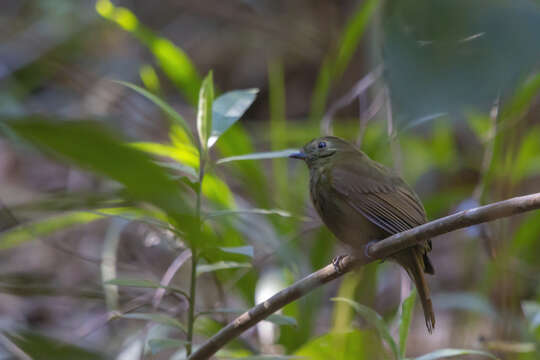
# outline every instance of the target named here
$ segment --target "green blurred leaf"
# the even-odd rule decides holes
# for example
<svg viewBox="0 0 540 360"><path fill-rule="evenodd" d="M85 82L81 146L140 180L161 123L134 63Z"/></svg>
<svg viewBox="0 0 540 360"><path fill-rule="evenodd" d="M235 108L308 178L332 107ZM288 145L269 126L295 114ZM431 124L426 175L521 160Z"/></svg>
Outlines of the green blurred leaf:
<svg viewBox="0 0 540 360"><path fill-rule="evenodd" d="M193 139L193 135L187 123L179 113L175 111L172 107L159 97L140 87L130 83L122 81L114 81L117 83L127 87L137 92L151 101L161 109L165 113L177 124L183 128L186 133L190 135L190 139Z"/></svg>
<svg viewBox="0 0 540 360"><path fill-rule="evenodd" d="M201 151L206 152L208 145L212 129L212 106L214 98L213 78L211 70L203 81L200 87L197 116L197 128L200 141Z"/></svg>
<svg viewBox="0 0 540 360"><path fill-rule="evenodd" d="M243 263L228 261L221 261L216 263L208 264L201 264L197 266L197 270L196 272L197 276L198 276L204 273L222 270L228 269L243 268L248 268L252 266L250 263Z"/></svg>
<svg viewBox="0 0 540 360"><path fill-rule="evenodd" d="M20 245L26 242L50 235L54 232L68 228L75 225L85 224L104 217L102 215L86 212L76 212L74 213L68 213L59 215L44 219L22 224L1 233L0 234L0 250L6 249Z"/></svg>
<svg viewBox="0 0 540 360"><path fill-rule="evenodd" d="M285 149L287 150L268 152L264 152L248 154L228 157L220 159L215 164L220 164L229 162L233 161L244 160L257 160L266 159L281 158L285 158L289 156L294 153L298 152L298 149Z"/></svg>
<svg viewBox="0 0 540 360"><path fill-rule="evenodd" d="M129 144L135 148L148 153L159 156L168 157L187 167L189 167L193 170L183 169L190 173L195 172L197 178L198 174L197 170L199 165L199 154L197 149L193 145L188 145L180 147L151 142L137 142ZM171 165L167 165L169 168Z"/></svg>
<svg viewBox="0 0 540 360"><path fill-rule="evenodd" d="M415 358L414 360L433 360L451 357L463 355L477 355L491 358L492 359L498 359L493 355L486 352L477 350L455 349L440 349L424 355Z"/></svg>
<svg viewBox="0 0 540 360"><path fill-rule="evenodd" d="M254 256L254 251L253 246L239 246L237 247L220 247L219 249L224 252L228 253L245 255L246 256L253 258Z"/></svg>
<svg viewBox="0 0 540 360"><path fill-rule="evenodd" d="M416 299L416 289L403 301L401 315L399 323L399 351L401 358L404 358L406 353L406 349L410 326L412 320L412 316L415 303Z"/></svg>
<svg viewBox="0 0 540 360"><path fill-rule="evenodd" d="M4 333L13 343L32 359L47 360L71 360L75 359L80 360L103 360L108 359L108 357L98 352L83 348L75 345L69 344L59 340L27 331L28 332Z"/></svg>
<svg viewBox="0 0 540 360"><path fill-rule="evenodd" d="M158 76L154 69L151 65L142 65L139 70L139 75L143 84L150 92L154 93L158 93L160 89L160 84Z"/></svg>
<svg viewBox="0 0 540 360"><path fill-rule="evenodd" d="M368 307L367 307L349 299L343 298L332 298L331 301L341 301L346 303L353 307L368 323L375 327L377 331L383 340L387 342L391 349L396 359L400 359L400 353L398 349L397 345L391 335L388 327L381 316L376 312Z"/></svg>
<svg viewBox="0 0 540 360"><path fill-rule="evenodd" d="M188 343L182 340L166 338L154 338L147 341L150 348L152 356L163 350L175 348L179 348L184 346Z"/></svg>
<svg viewBox="0 0 540 360"><path fill-rule="evenodd" d="M122 286L130 287L147 288L155 289L162 288L168 290L172 292L176 292L186 297L189 297L187 293L183 290L175 287L161 285L160 283L153 281L141 279L129 279L115 278L117 279L112 279L104 282L104 284L108 284Z"/></svg>
<svg viewBox="0 0 540 360"><path fill-rule="evenodd" d="M293 354L312 360L369 360L385 358L386 354L375 334L367 331L352 330L347 332L332 332L313 339L306 343L297 351Z"/></svg>
<svg viewBox="0 0 540 360"><path fill-rule="evenodd" d="M252 360L273 360L294 359L303 359L303 357L296 356L276 355L252 355L254 356L233 357L226 357L228 356L223 357L219 356L220 359L227 359L234 360L232 359Z"/></svg>
<svg viewBox="0 0 540 360"><path fill-rule="evenodd" d="M196 105L198 96L197 94L201 83L201 78L192 62L184 51L173 44L170 40L160 37L139 22L135 15L128 9L120 7L116 7L108 0L98 0L96 3L96 9L99 14L105 18L115 23L125 30L131 33L152 52L161 68L168 77L178 88L192 105Z"/></svg>
<svg viewBox="0 0 540 360"><path fill-rule="evenodd" d="M346 69L366 29L370 19L377 9L379 2L378 0L368 0L361 3L348 22L342 33L336 50L327 56L324 60L317 78L312 98L311 111L311 119L319 121L323 115L328 95L333 82L341 77Z"/></svg>
<svg viewBox="0 0 540 360"><path fill-rule="evenodd" d="M208 139L208 148L211 148L217 141L222 134L241 118L247 109L251 106L257 95L259 89L247 89L245 90L237 90L228 92L215 99L212 108L212 128L210 137Z"/></svg>
<svg viewBox="0 0 540 360"><path fill-rule="evenodd" d="M152 322L177 328L185 332L186 331L185 327L181 322L174 318L170 316L165 314L153 313L130 313L121 315L122 318L131 319L150 321Z"/></svg>
<svg viewBox="0 0 540 360"><path fill-rule="evenodd" d="M216 204L223 206L225 208L235 208L234 196L226 183L214 174L208 173L203 177L202 191L203 195L208 199L212 201Z"/></svg>
<svg viewBox="0 0 540 360"><path fill-rule="evenodd" d="M108 177L120 183L133 198L151 203L164 211L175 220L182 230L190 232L194 227L190 217L192 212L187 206L183 196L181 187L168 175L166 169L155 164L149 155L121 141L109 131L98 123L89 121L70 121L54 122L49 119L32 117L28 119L9 122L9 126L17 135L38 146L59 155L75 164L94 172Z"/></svg>

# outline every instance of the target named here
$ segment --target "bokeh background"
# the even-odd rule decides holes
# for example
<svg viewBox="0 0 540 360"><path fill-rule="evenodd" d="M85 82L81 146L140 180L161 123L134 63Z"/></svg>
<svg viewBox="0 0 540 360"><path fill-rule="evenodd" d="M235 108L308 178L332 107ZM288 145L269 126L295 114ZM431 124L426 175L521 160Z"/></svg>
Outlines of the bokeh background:
<svg viewBox="0 0 540 360"><path fill-rule="evenodd" d="M540 41L540 3L534 0L296 1L268 0L130 1L2 0L0 16L0 249L0 356L7 359L184 359L183 328L188 320L188 301L173 290L157 296L154 286L161 281L187 291L190 285L189 240L147 218L155 215L100 211L110 206L147 209L97 169L80 163L87 155L122 172L130 165L101 150L91 131L55 132L54 124L71 123L98 124L120 141L134 143L180 175L198 168L197 156L186 154L181 133L176 139L166 112L143 95L113 80L127 81L160 97L182 116L194 131L201 80L212 69L216 95L239 89L259 88L258 96L241 119L222 135L210 152L202 206L205 213L222 212L209 225L199 266L227 262L198 277L194 347L233 318L236 310L245 309L330 262L334 256L348 251L325 230L309 202L308 173L303 164L280 158L215 163L220 158L299 147L321 134L335 134L355 143L373 158L397 170L418 192L430 219L511 197L540 191ZM418 303L414 311L406 355L411 358L444 348L463 348L487 351L503 359L538 359L540 355L540 212L533 212L435 238L432 258L437 275L429 278L437 320L435 333L427 333ZM219 354L224 359L268 354L278 359L291 354L313 359L391 359L395 356L378 331L346 303L330 301L336 296L349 298L378 312L397 340L402 302L408 294L408 283L396 265L385 262L364 267L283 308L281 324L265 323L249 331ZM29 120L51 124L49 139L61 138L80 150L80 161L59 153L36 127L23 132L16 126ZM124 183L156 186L151 175L136 174ZM112 278L146 280L146 283L103 284ZM186 191L187 203L193 204L193 192ZM257 213L238 209L265 209ZM482 355L463 355L470 360Z"/></svg>

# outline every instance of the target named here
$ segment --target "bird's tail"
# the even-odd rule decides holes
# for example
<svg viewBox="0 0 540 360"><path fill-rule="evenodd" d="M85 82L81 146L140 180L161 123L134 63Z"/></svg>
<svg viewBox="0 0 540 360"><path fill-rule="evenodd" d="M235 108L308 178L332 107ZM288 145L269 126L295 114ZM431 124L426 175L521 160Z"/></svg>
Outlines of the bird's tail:
<svg viewBox="0 0 540 360"><path fill-rule="evenodd" d="M431 265L424 264L424 258L423 249L419 247L413 247L413 248L402 251L395 255L395 258L400 265L405 268L410 277L414 282L418 292L421 302L425 318L426 325L429 332L431 334L435 326L435 316L430 295L430 291L424 275L425 270L429 270L425 267Z"/></svg>

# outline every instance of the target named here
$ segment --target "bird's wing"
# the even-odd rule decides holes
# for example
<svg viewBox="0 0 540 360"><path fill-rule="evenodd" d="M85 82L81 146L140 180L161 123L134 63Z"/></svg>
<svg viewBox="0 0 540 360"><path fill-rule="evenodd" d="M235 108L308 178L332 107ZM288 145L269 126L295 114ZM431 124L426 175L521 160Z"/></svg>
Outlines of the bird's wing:
<svg viewBox="0 0 540 360"><path fill-rule="evenodd" d="M344 198L349 205L370 221L390 234L398 233L422 224L427 221L424 209L414 192L398 177L394 175L387 169L374 162L370 166L360 163L353 163L339 164L331 169L330 183L333 190Z"/></svg>

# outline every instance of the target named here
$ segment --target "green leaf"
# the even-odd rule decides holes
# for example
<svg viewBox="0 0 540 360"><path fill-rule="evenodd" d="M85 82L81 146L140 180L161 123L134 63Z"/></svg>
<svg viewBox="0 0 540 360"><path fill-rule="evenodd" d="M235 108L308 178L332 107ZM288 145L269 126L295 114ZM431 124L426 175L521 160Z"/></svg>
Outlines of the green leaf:
<svg viewBox="0 0 540 360"><path fill-rule="evenodd" d="M292 326L296 327L298 325L296 319L292 317L279 314L272 314L265 319L265 320L273 323L277 325L288 326ZM224 308L220 309L214 309L206 311L200 313L201 315L208 314L219 313L242 314L246 312L246 310L238 309L234 309Z"/></svg>
<svg viewBox="0 0 540 360"><path fill-rule="evenodd" d="M209 137L207 146L210 148L216 143L220 136L238 120L242 117L245 112L251 105L255 99L259 89L247 89L245 90L237 90L228 92L218 97L214 102L212 108L212 128L210 137Z"/></svg>
<svg viewBox="0 0 540 360"><path fill-rule="evenodd" d="M174 318L170 316L165 314L153 313L130 313L121 315L122 318L131 319L151 321L152 322L177 328L185 332L186 331L185 327L181 322Z"/></svg>
<svg viewBox="0 0 540 360"><path fill-rule="evenodd" d="M493 355L486 352L477 350L455 349L440 349L424 355L415 358L414 360L434 360L444 358L457 356L464 355L475 355L484 356L493 359L498 359Z"/></svg>
<svg viewBox="0 0 540 360"><path fill-rule="evenodd" d="M201 79L194 65L186 53L169 40L158 36L151 30L139 22L137 18L129 9L115 6L108 0L98 0L96 3L96 10L100 15L116 24L133 35L150 50L156 59L158 64L167 76L175 85L192 105L195 105L197 101L197 89L199 89L201 83Z"/></svg>
<svg viewBox="0 0 540 360"><path fill-rule="evenodd" d="M310 360L361 360L388 359L387 354L385 350L374 332L365 330L364 331L354 330L344 332L331 332L308 341L298 350L294 354Z"/></svg>
<svg viewBox="0 0 540 360"><path fill-rule="evenodd" d="M371 18L378 6L379 0L369 0L361 3L344 29L339 44L333 54L329 54L324 60L317 78L312 98L311 113L310 118L319 120L323 115L328 95L333 82L341 77L343 73L346 69L364 33Z"/></svg>
<svg viewBox="0 0 540 360"><path fill-rule="evenodd" d="M154 355L163 350L174 348L179 348L184 346L189 342L185 341L176 339L164 338L154 338L147 341L150 348L151 354Z"/></svg>
<svg viewBox="0 0 540 360"><path fill-rule="evenodd" d="M267 152L254 153L242 155L228 157L220 159L215 164L220 164L229 162L233 161L244 160L258 160L265 159L282 158L286 158L294 153L298 152L298 149L286 149L286 150Z"/></svg>
<svg viewBox="0 0 540 360"><path fill-rule="evenodd" d="M160 283L153 281L141 279L125 279L118 278L105 281L104 284L108 284L121 286L132 287L145 288L149 288L156 289L161 288L184 295L185 297L189 297L187 293L183 290L175 287L161 285Z"/></svg>
<svg viewBox="0 0 540 360"><path fill-rule="evenodd" d="M220 247L219 249L224 252L228 253L239 254L247 256L253 258L254 256L254 251L253 246L239 246L237 247Z"/></svg>
<svg viewBox="0 0 540 360"><path fill-rule="evenodd" d="M34 221L30 223L24 223L1 233L0 236L0 250L6 249L20 245L26 242L50 235L55 232L76 225L88 223L104 217L102 215L86 212L77 212L73 213L68 213L59 215L44 219Z"/></svg>
<svg viewBox="0 0 540 360"><path fill-rule="evenodd" d="M208 147L208 141L210 137L212 129L212 106L214 95L212 71L210 71L202 83L199 93L197 120L197 129L201 148L204 153Z"/></svg>
<svg viewBox="0 0 540 360"><path fill-rule="evenodd" d="M349 299L343 298L332 298L331 301L341 301L346 303L353 307L368 323L375 327L381 338L387 342L395 356L396 359L400 359L400 354L397 345L391 335L388 327L381 316L376 312L368 307L367 307Z"/></svg>
<svg viewBox="0 0 540 360"><path fill-rule="evenodd" d="M175 111L172 107L159 97L140 87L135 85L128 82L120 81L114 81L117 83L125 86L137 92L145 97L151 101L161 109L165 113L175 122L184 129L187 134L189 134L190 138L193 139L193 135L187 123L179 113Z"/></svg>
<svg viewBox="0 0 540 360"><path fill-rule="evenodd" d="M159 156L168 157L185 166L194 169L192 170L185 170L191 173L195 172L197 178L198 174L197 170L199 165L199 153L197 149L190 144L182 147L150 142L136 142L129 144L135 148L148 153ZM170 168L170 165L166 166Z"/></svg>
<svg viewBox="0 0 540 360"><path fill-rule="evenodd" d="M250 263L241 263L229 261L221 261L216 263L208 264L202 264L197 266L196 272L197 276L204 273L222 270L228 269L243 268L248 268L252 266Z"/></svg>
<svg viewBox="0 0 540 360"><path fill-rule="evenodd" d="M297 356L277 355L253 355L255 356L235 357L219 357L222 359L235 360L233 359L250 360L273 360L294 359L304 359L304 357Z"/></svg>
<svg viewBox="0 0 540 360"><path fill-rule="evenodd" d="M292 217L293 215L285 210L277 209L259 209L256 208L252 209L245 209L227 210L215 211L207 214L206 217L210 218L224 216L233 215L248 214L271 215L277 215L283 217Z"/></svg>
<svg viewBox="0 0 540 360"><path fill-rule="evenodd" d="M25 358L45 360L103 360L110 358L95 351L91 351L75 345L69 344L59 340L41 335L28 331L13 333L3 332L12 343L26 354ZM14 356L7 355L7 358L14 358Z"/></svg>
<svg viewBox="0 0 540 360"><path fill-rule="evenodd" d="M399 346L400 356L404 359L406 351L407 339L409 334L410 324L411 324L413 311L416 299L416 289L403 301L401 315L399 325Z"/></svg>
<svg viewBox="0 0 540 360"><path fill-rule="evenodd" d="M136 200L150 202L170 215L184 231L193 231L195 226L191 218L192 211L188 208L183 196L181 187L167 174L167 170L157 165L147 153L134 148L120 140L108 130L98 123L89 121L69 121L55 122L48 118L33 117L23 120L9 122L9 126L19 136L36 145L64 158L77 165L94 172L108 177L118 182L124 186L128 194Z"/></svg>
<svg viewBox="0 0 540 360"><path fill-rule="evenodd" d="M211 173L209 173L204 176L202 186L202 192L205 197L213 202L226 208L235 208L234 197L231 191L226 183L218 177Z"/></svg>

